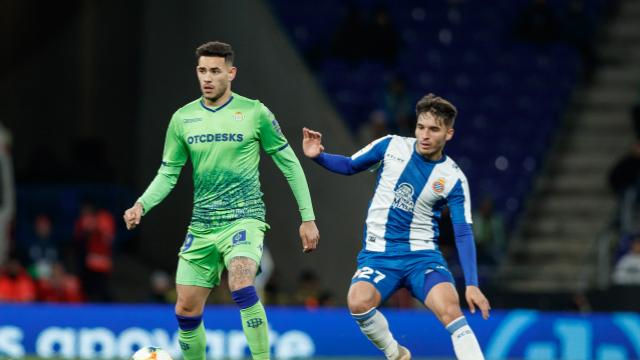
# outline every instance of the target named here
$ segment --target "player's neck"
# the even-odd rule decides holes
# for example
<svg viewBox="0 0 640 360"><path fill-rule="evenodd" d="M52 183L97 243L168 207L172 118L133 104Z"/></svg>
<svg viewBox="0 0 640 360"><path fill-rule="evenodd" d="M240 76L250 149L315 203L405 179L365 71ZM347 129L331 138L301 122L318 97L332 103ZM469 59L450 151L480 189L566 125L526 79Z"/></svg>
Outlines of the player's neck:
<svg viewBox="0 0 640 360"><path fill-rule="evenodd" d="M228 90L220 97L214 101L211 100L205 97L203 97L203 101L205 106L209 107L214 108L218 107L224 104L229 100L232 95L232 93L230 89L226 89Z"/></svg>
<svg viewBox="0 0 640 360"><path fill-rule="evenodd" d="M424 158L430 161L436 162L439 161L443 158L443 151L441 151L436 153L428 155L422 155Z"/></svg>
<svg viewBox="0 0 640 360"><path fill-rule="evenodd" d="M438 151L431 154L423 154L418 151L416 145L416 152L425 159L432 162L437 162L443 159L444 153L443 148Z"/></svg>

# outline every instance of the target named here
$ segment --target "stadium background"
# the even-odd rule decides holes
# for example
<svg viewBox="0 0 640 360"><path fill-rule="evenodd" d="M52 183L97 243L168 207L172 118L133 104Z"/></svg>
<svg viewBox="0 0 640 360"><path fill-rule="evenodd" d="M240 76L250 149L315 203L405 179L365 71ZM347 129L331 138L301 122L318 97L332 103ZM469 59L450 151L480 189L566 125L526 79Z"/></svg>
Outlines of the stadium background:
<svg viewBox="0 0 640 360"><path fill-rule="evenodd" d="M67 329L52 354L95 357L103 355L110 344L92 345L96 336L113 336L113 344L124 348L138 341L160 341L153 329L163 329L170 340L174 330L171 305L143 305L159 297L151 292L150 277L174 272L176 254L189 218L192 194L188 166L171 195L145 218L141 229L128 234L119 220L121 212L141 193L157 171L168 117L175 109L199 95L193 72L193 48L213 38L232 43L240 73L232 85L235 92L264 101L276 115L299 157L301 126L322 130L329 152L350 154L385 129L400 133L411 127L397 114L429 90L451 99L460 108L456 136L447 149L468 174L476 210L490 197L506 240L483 244L480 262L482 287L497 310L491 321L472 323L484 348L495 358L562 359L634 359L639 357L638 287L611 282L616 263L629 249L637 228L638 155L631 156L630 169L617 165L637 140L640 68L640 7L633 0L536 1L497 1L301 2L283 0L185 3L73 1L54 3L9 0L1 4L3 55L1 59L2 195L0 254L6 276L9 259L18 259L28 268L39 218L49 218L52 240L69 275L79 275L76 224L87 201L114 216L113 270L104 279L108 294L83 294L84 302L107 301L107 305L50 306L36 296L17 306L7 297L0 306L0 356L17 357L21 352L48 355L42 333L48 329ZM274 262L272 277L264 289L275 332L302 331L316 344L312 353L303 339L282 347L281 357L314 355L335 357L375 355L343 310L347 282L354 269L365 211L373 184L373 176L338 177L301 158L309 182L322 237L319 252L303 256L297 238L298 214L286 181L267 157L261 164L261 179L271 229L266 240ZM387 303L395 334L406 337L420 356L447 357L450 344L431 314L416 310L404 293ZM241 356L230 352L237 314L224 294L212 297L207 322L224 348L211 357ZM121 334L128 328L141 328L144 334L132 340ZM81 331L104 328L113 335L92 335ZM456 254L450 251L451 267L456 271ZM613 175L616 167L625 181ZM159 298L170 300L170 291Z"/></svg>

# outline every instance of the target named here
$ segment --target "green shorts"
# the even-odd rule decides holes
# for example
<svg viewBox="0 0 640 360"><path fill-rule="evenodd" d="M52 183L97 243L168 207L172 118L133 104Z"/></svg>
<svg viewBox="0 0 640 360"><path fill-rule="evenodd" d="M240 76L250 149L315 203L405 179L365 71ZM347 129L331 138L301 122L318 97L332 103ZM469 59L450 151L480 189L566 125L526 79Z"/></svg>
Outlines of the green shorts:
<svg viewBox="0 0 640 360"><path fill-rule="evenodd" d="M231 259L239 256L251 258L260 265L263 249L264 234L269 227L266 223L256 219L242 219L226 226L207 230L200 230L189 227L184 243L179 253L179 258L176 276L176 283L183 285L192 285L209 288L219 285L223 269L228 266Z"/></svg>

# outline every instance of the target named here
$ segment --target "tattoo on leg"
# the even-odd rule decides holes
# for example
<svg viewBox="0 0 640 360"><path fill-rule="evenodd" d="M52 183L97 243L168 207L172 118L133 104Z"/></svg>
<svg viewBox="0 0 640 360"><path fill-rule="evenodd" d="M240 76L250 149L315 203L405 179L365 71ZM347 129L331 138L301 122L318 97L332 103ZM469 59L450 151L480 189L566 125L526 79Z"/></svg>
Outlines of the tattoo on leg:
<svg viewBox="0 0 640 360"><path fill-rule="evenodd" d="M241 287L248 286L253 283L255 277L257 272L257 265L255 261L246 257L237 257L232 259L230 263L228 268L229 276L229 284L230 288L237 288Z"/></svg>

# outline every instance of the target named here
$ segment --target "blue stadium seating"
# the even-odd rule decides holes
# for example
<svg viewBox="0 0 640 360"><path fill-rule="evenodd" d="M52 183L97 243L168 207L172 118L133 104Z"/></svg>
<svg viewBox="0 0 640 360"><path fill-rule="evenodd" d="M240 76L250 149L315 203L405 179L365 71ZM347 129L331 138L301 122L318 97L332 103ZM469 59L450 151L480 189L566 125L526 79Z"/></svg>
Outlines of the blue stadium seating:
<svg viewBox="0 0 640 360"><path fill-rule="evenodd" d="M448 147L447 152L457 160L470 179L474 202L488 195L494 198L497 209L503 211L510 223L519 212L565 108L572 90L578 81L582 63L577 50L561 41L541 46L516 42L513 38L514 23L521 12L532 0L451 1L439 0L410 0L391 2L377 2L358 0L347 3L336 0L317 2L302 2L290 0L271 0L272 8L291 35L293 41L305 55L314 54L313 65L320 81L353 131L365 123L370 112L376 109L390 79L397 74L403 74L409 91L417 99L422 94L433 92L447 98L459 107L460 115L456 126L457 138ZM365 59L354 63L336 57L330 51L335 33L342 23L349 6L355 6L369 15L380 5L385 7L401 39L402 49L392 65ZM594 22L605 6L605 0L584 0L585 11ZM567 0L549 0L548 4L559 16L566 10Z"/></svg>

